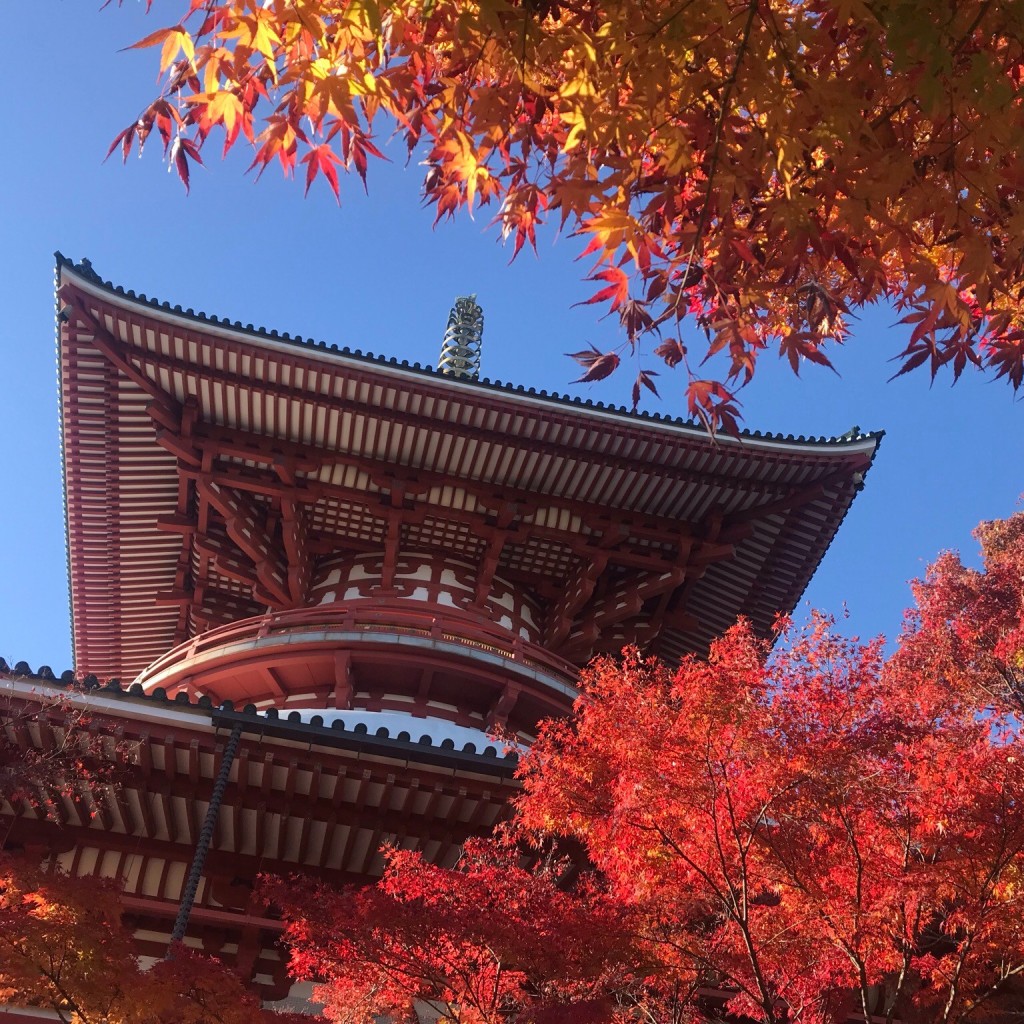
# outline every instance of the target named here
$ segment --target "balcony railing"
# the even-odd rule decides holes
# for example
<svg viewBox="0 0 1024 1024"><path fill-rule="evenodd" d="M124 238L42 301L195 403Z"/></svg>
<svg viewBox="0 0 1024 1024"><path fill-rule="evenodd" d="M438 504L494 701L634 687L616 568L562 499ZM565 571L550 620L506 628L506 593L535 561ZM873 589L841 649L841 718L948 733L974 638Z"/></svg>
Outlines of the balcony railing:
<svg viewBox="0 0 1024 1024"><path fill-rule="evenodd" d="M468 656L474 651L481 651L555 678L563 686L573 687L578 671L577 666L508 630L462 610L440 606L408 607L412 602L390 602L386 604L367 601L368 607L359 607L362 602L345 605L336 604L273 612L215 628L177 646L147 667L135 680L148 690L193 661L228 649L243 647L277 637L298 637L305 633L344 633L349 643L355 637L365 636L367 641L387 635L417 636L465 649Z"/></svg>

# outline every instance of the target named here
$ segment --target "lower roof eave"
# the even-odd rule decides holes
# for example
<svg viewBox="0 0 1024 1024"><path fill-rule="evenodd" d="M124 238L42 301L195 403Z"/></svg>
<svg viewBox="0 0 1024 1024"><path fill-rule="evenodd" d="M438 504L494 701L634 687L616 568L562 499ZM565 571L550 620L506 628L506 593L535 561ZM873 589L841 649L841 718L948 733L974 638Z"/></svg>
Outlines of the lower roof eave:
<svg viewBox="0 0 1024 1024"><path fill-rule="evenodd" d="M299 745L305 748L316 747L399 763L407 767L419 766L446 769L454 774L484 776L513 783L519 756L514 752L503 756L437 747L427 744L340 728L278 719L252 710L237 710L226 705L219 708L168 700L161 695L144 696L109 687L93 689L70 688L34 677L0 674L0 695L36 704L57 706L66 703L78 711L113 719L130 719L133 723L215 735L240 727L242 734L285 745Z"/></svg>

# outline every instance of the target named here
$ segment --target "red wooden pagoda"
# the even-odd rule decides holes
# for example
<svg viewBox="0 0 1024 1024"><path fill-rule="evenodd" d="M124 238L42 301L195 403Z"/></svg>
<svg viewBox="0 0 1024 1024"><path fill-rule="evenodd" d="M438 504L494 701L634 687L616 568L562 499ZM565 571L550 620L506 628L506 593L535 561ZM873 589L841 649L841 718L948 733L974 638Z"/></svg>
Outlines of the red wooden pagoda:
<svg viewBox="0 0 1024 1024"><path fill-rule="evenodd" d="M104 796L47 794L51 820L30 804L0 807L9 840L36 846L74 874L121 878L144 952L162 956L183 897L194 897L185 940L232 961L272 1000L286 996L290 982L274 941L278 926L249 903L250 881L259 871L307 870L338 881L378 873L383 840L421 849L438 861L453 861L464 838L494 825L513 786L514 756L502 756L487 737L498 727L528 742L541 718L570 710L576 670L596 653L638 642L669 659L700 651L741 613L766 633L776 612L792 610L861 485L881 435L823 440L753 434L713 440L694 425L385 359L225 321L137 296L58 256L57 283L61 396L75 674L94 688L64 696L90 709L94 730L134 745L135 778ZM31 703L65 691L49 670L17 665L0 679L11 700ZM44 749L64 735L60 712L53 710L17 733L19 743Z"/></svg>

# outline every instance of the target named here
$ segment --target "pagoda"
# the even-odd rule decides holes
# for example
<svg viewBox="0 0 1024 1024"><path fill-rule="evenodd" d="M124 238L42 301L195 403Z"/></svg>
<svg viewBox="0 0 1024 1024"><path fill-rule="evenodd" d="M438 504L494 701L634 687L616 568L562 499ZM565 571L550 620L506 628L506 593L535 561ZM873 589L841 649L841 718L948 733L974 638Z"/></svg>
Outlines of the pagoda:
<svg viewBox="0 0 1024 1024"><path fill-rule="evenodd" d="M67 536L75 668L58 679L50 669L0 665L0 686L10 701L41 712L15 732L22 746L46 751L65 736L67 707L87 708L96 735L132 750L129 781L105 792L46 793L47 814L28 802L0 805L1 833L75 875L119 878L143 954L162 957L172 934L233 964L271 1001L286 998L292 986L276 938L281 926L250 900L257 873L305 871L336 882L368 880L380 872L383 842L421 850L436 862L453 864L466 837L493 828L515 788L515 745L529 743L541 719L570 712L577 670L595 655L636 643L670 661L700 652L741 614L766 636L777 612L791 612L860 488L881 438L877 433L813 439L756 434L711 438L700 426L478 378L482 314L472 298L457 301L436 370L227 321L128 292L58 254L56 287Z"/></svg>

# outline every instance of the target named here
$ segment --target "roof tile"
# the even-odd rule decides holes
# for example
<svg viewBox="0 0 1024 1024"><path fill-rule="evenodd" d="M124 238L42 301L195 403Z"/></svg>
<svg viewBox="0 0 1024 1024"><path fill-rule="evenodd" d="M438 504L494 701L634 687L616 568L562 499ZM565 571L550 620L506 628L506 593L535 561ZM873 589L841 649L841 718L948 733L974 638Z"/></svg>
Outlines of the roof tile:
<svg viewBox="0 0 1024 1024"><path fill-rule="evenodd" d="M84 258L77 263L58 251L55 255L58 273L63 266L88 278L113 294L122 295L148 306L173 312L203 323L230 327L241 332L286 341L299 347L327 349L325 341L315 341L264 327L230 320L188 308L183 311L181 306L133 292L102 278L92 267L91 261ZM571 404L632 418L652 418L656 421L703 431L704 427L695 421L653 412L634 412L624 406L609 405L603 402L525 387L483 378L462 383L486 389L509 390L535 398L560 404ZM436 375L435 367L405 360L399 364L396 359L331 343L329 349L345 356L385 365L398 365L424 375ZM740 432L740 438L782 440L795 443L823 443L872 437L880 439L884 432L860 432L837 437L780 435L745 430Z"/></svg>

